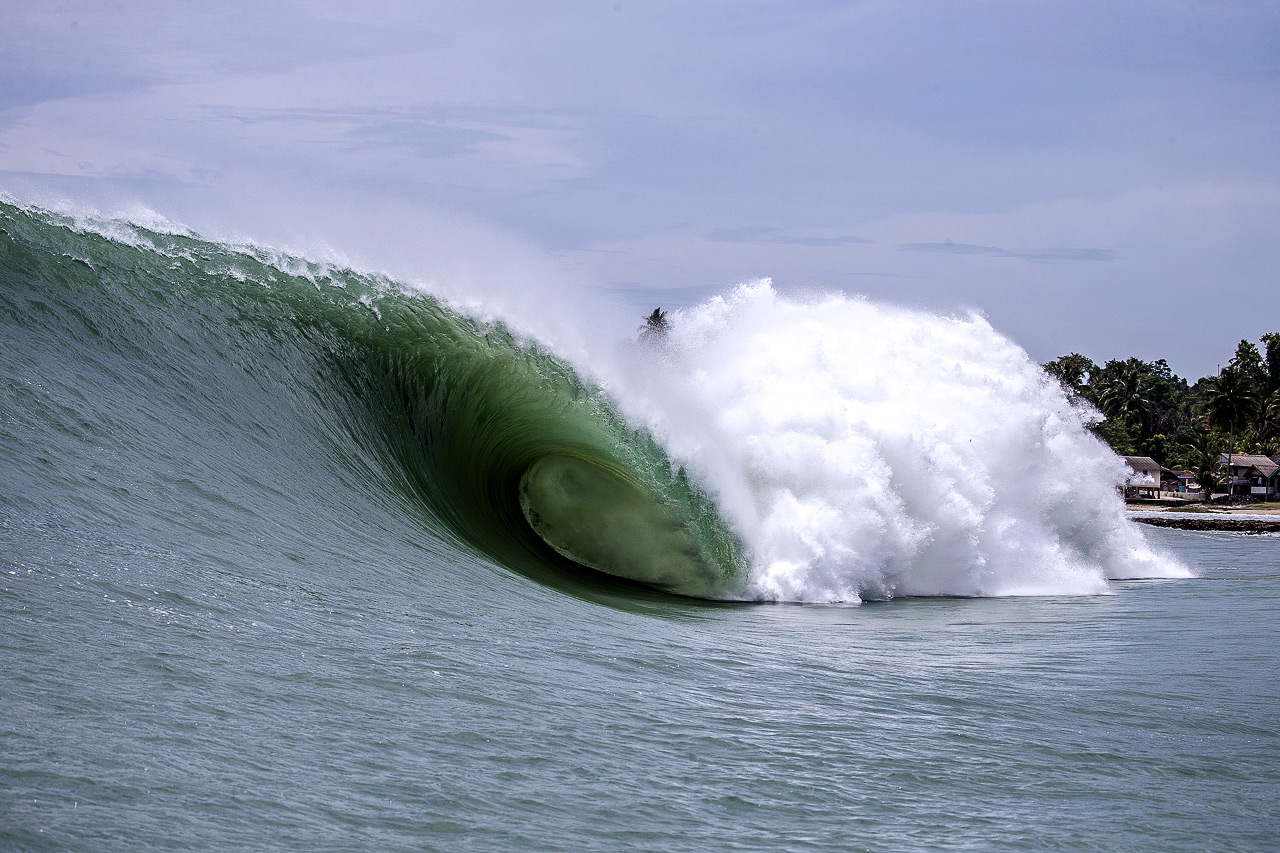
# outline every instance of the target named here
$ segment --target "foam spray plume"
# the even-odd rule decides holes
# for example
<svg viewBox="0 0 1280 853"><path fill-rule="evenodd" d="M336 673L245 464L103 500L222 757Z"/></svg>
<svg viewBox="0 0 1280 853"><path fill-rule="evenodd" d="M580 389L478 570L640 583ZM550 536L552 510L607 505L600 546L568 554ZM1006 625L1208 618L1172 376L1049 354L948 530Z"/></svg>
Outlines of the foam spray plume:
<svg viewBox="0 0 1280 853"><path fill-rule="evenodd" d="M729 523L743 540L751 566L749 595L762 600L840 602L924 595L1100 594L1109 579L1188 575L1187 569L1150 548L1135 524L1127 520L1116 487L1125 474L1121 461L1085 428L1090 413L1076 405L1024 352L978 316L946 317L835 295L804 301L782 298L763 280L674 316L662 347L614 380L625 413L648 424L675 458L685 460L704 479Z"/></svg>

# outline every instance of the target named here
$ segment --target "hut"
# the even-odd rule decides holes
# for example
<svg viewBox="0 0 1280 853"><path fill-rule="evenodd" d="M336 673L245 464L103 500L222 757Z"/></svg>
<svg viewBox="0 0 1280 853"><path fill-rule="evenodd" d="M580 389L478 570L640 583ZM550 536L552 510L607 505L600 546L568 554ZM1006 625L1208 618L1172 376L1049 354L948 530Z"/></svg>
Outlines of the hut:
<svg viewBox="0 0 1280 853"><path fill-rule="evenodd" d="M1124 483L1124 494L1126 498L1158 498L1161 486L1162 466L1151 457L1133 456L1122 456L1130 472Z"/></svg>
<svg viewBox="0 0 1280 853"><path fill-rule="evenodd" d="M1280 461L1272 457L1254 454L1220 454L1218 458L1218 469L1229 477L1228 493L1232 495L1251 496L1263 499L1274 498L1280 491Z"/></svg>

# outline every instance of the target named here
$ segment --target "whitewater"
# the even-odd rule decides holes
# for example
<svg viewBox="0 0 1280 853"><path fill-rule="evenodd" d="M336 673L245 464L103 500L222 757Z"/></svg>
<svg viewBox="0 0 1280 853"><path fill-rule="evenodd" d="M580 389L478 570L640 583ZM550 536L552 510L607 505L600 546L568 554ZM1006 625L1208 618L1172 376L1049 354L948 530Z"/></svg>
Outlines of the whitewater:
<svg viewBox="0 0 1280 853"><path fill-rule="evenodd" d="M1113 578L1185 576L1185 568L1153 552L1125 515L1115 486L1123 476L1122 464L1085 427L1092 414L1074 403L1017 347L978 316L944 317L838 295L788 301L762 280L677 315L661 358L621 383L623 406L650 425L679 458L695 460L752 555L751 593L770 600L844 602L904 595L1000 595L1101 592Z"/></svg>

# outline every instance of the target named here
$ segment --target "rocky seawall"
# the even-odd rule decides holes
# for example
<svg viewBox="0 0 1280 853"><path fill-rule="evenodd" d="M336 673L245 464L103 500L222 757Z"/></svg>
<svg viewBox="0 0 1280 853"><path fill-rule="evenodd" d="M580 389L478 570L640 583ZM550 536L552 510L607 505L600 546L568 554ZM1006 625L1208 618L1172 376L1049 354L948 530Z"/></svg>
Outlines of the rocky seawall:
<svg viewBox="0 0 1280 853"><path fill-rule="evenodd" d="M1280 533L1280 517L1275 520L1251 518L1240 518L1225 516L1208 516L1199 518L1146 516L1136 517L1132 520L1149 525L1191 530L1240 532L1245 533Z"/></svg>

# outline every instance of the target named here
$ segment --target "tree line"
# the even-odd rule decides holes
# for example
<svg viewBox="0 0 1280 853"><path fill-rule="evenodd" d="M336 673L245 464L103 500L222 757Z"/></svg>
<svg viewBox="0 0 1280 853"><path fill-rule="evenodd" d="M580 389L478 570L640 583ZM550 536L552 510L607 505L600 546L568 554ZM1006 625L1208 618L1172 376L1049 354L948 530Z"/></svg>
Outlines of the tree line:
<svg viewBox="0 0 1280 853"><path fill-rule="evenodd" d="M1164 358L1150 363L1134 358L1108 361L1100 366L1079 353L1070 353L1041 366L1075 399L1086 401L1100 413L1090 428L1119 454L1150 456L1163 466L1191 471L1203 487L1213 490L1221 476L1215 469L1220 453L1253 453L1271 456L1280 454L1280 333L1262 335L1260 345L1241 339L1229 364L1216 376L1204 377L1191 384L1173 373Z"/></svg>

